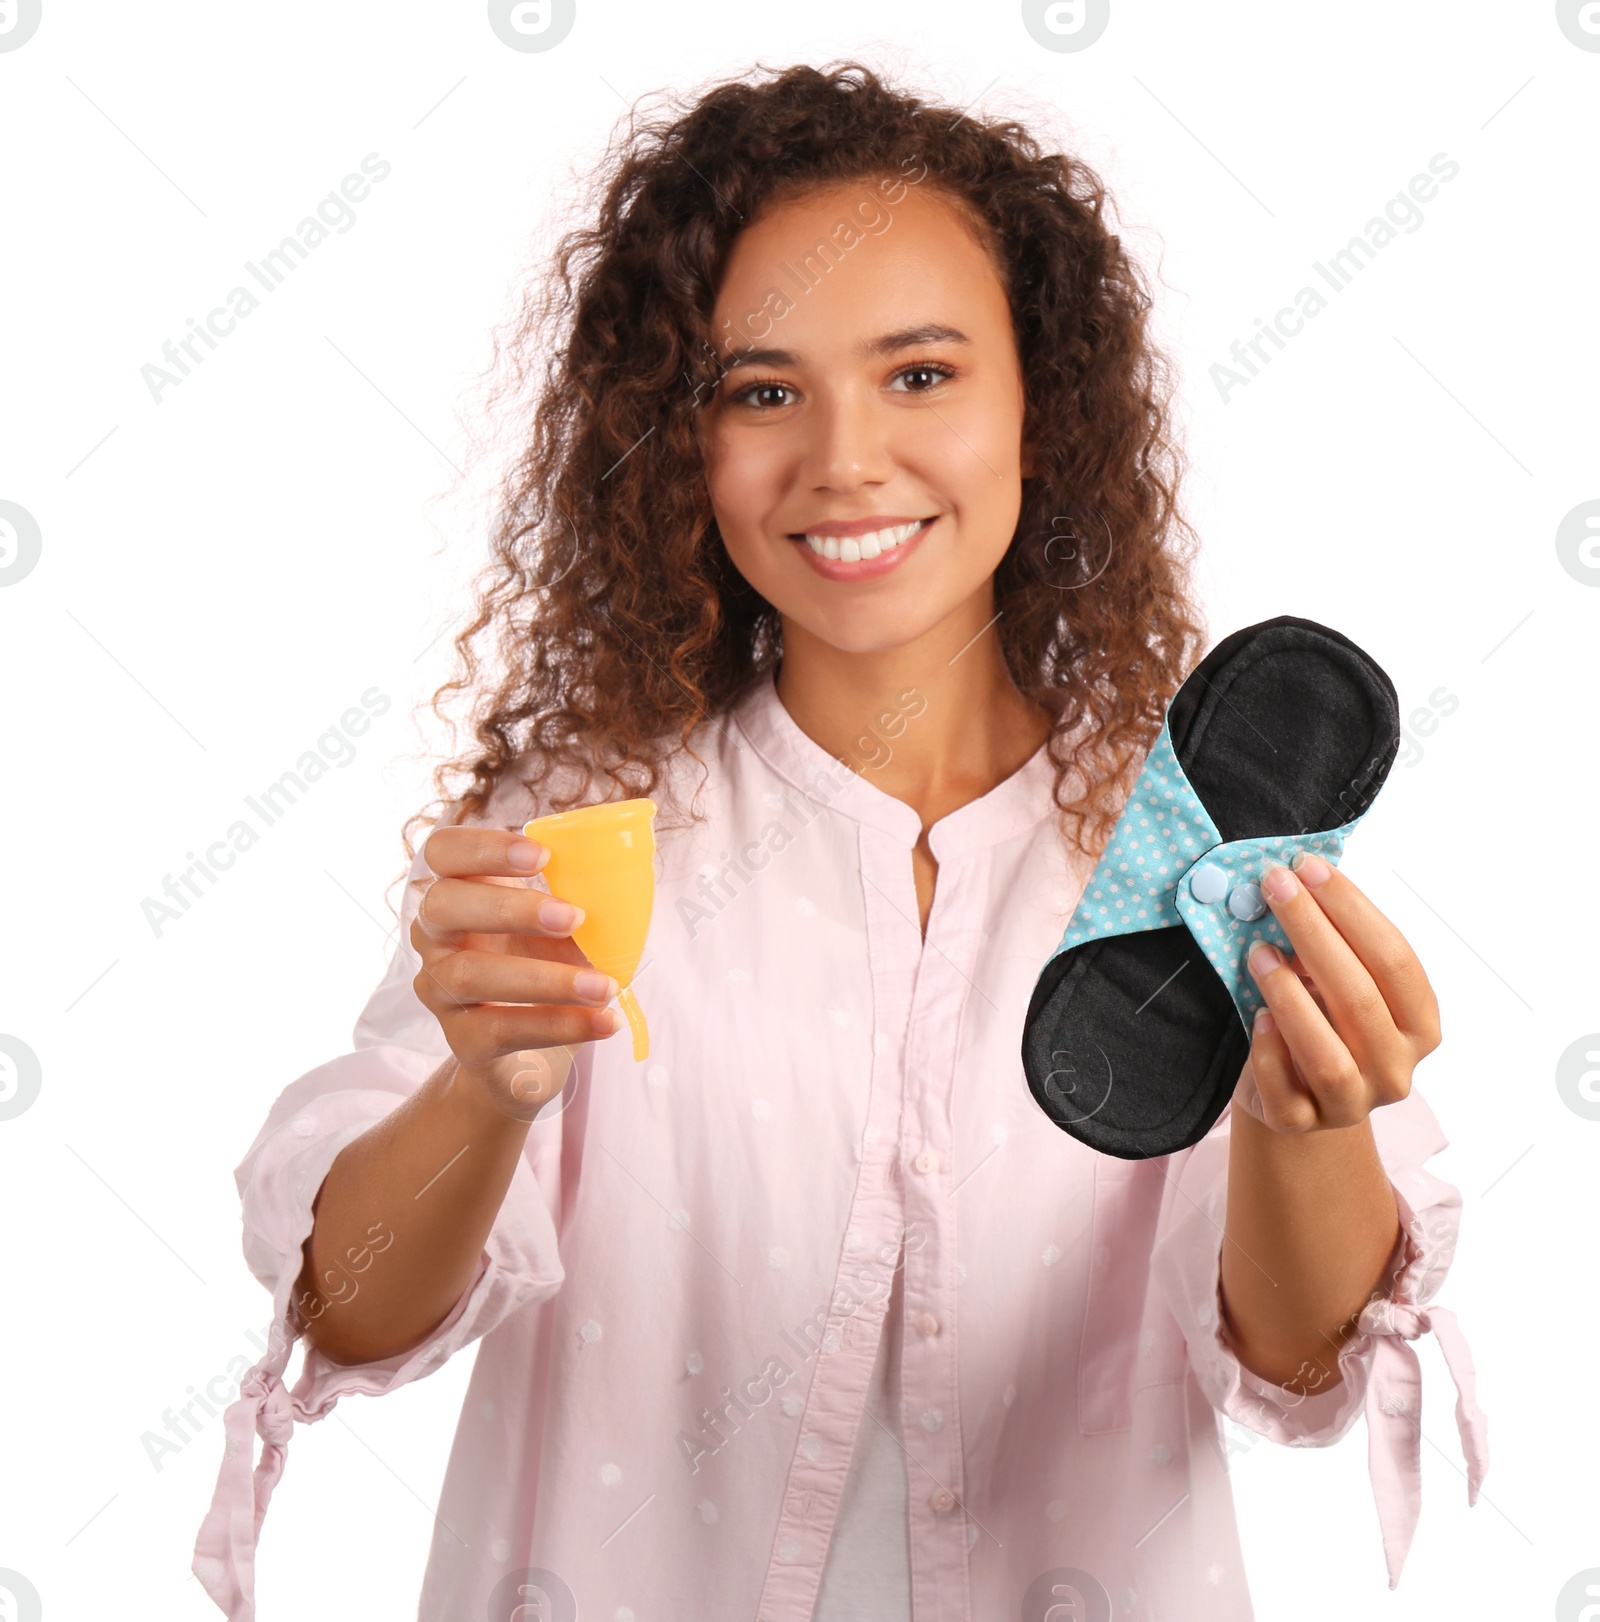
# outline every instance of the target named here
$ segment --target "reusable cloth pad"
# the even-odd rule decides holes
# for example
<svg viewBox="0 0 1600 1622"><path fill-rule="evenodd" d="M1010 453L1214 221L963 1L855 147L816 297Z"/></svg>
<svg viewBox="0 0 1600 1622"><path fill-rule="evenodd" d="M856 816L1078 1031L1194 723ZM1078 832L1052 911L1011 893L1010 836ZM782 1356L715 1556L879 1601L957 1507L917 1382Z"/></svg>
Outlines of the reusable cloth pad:
<svg viewBox="0 0 1600 1622"><path fill-rule="evenodd" d="M1394 690L1385 673L1347 637L1312 622L1285 616L1236 632L1217 646L1181 686L1101 857L1033 994L1025 1024L1022 1056L1031 1092L1059 1127L1098 1151L1130 1160L1171 1153L1202 1139L1226 1106L1248 1053L1250 1023L1262 1000L1245 960L1256 940L1268 940L1288 957L1294 950L1258 890L1267 868L1306 850L1337 864L1347 837L1377 794L1399 746L1399 720Z"/></svg>

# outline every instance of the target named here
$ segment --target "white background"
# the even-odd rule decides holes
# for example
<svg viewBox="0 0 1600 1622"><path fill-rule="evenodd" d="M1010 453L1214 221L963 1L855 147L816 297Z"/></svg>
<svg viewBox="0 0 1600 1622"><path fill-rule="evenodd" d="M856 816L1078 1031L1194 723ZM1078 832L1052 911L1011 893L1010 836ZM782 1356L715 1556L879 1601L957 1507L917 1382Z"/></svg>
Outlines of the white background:
<svg viewBox="0 0 1600 1622"><path fill-rule="evenodd" d="M44 535L38 568L0 595L5 900L0 1027L39 1054L43 1093L0 1131L6 1318L0 1338L0 1564L27 1574L50 1616L215 1617L187 1566L222 1454L220 1419L156 1472L140 1438L251 1345L271 1304L242 1261L233 1170L283 1086L339 1051L390 953L402 820L431 800L431 764L453 741L422 705L453 669L449 632L466 620L494 457L478 401L492 340L555 217L634 100L746 70L858 55L950 104L1018 115L1099 168L1157 291L1159 336L1176 361L1212 635L1282 612L1309 616L1349 633L1391 671L1407 716L1442 686L1458 702L1393 775L1345 863L1418 948L1440 994L1447 1040L1417 1079L1452 1142L1429 1167L1464 1191L1462 1245L1443 1293L1473 1347L1492 1454L1482 1499L1469 1511L1445 1365L1424 1336L1423 1514L1400 1590L1387 1591L1361 1425L1331 1451L1253 1445L1232 1462L1246 1560L1261 1622L1551 1614L1563 1584L1600 1560L1593 1472L1600 1436L1588 1358L1600 1328L1589 1248L1600 1126L1563 1105L1553 1077L1562 1050L1600 1025L1594 921L1595 669L1600 592L1561 569L1554 537L1563 514L1596 497L1595 170L1600 57L1567 41L1549 4L1298 6L1117 0L1105 36L1078 55L1036 45L1014 9L863 0L685 9L580 0L573 32L549 54L509 50L479 5L45 4L37 36L0 60L0 498L26 507ZM263 1620L412 1616L471 1352L385 1400L353 1399L295 1437L263 1537L259 1590ZM139 373L325 197L372 151L393 171L304 265L158 406ZM1224 402L1208 371L1295 292L1441 151L1461 172L1255 380ZM156 935L141 908L374 686L393 701L386 716L185 915Z"/></svg>

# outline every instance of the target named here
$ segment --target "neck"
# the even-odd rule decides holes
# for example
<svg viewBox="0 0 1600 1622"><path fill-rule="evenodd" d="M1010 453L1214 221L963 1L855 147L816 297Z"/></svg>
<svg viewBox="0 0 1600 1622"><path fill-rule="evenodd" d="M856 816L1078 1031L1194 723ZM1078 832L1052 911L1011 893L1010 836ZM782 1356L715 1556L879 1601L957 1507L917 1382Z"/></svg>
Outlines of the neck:
<svg viewBox="0 0 1600 1622"><path fill-rule="evenodd" d="M917 808L925 825L996 786L1021 768L1050 736L1053 712L1017 687L1005 665L997 634L980 619L962 635L940 625L916 642L877 652L857 653L839 649L786 619L783 628L784 655L776 679L777 694L794 722L815 742L889 794Z"/></svg>

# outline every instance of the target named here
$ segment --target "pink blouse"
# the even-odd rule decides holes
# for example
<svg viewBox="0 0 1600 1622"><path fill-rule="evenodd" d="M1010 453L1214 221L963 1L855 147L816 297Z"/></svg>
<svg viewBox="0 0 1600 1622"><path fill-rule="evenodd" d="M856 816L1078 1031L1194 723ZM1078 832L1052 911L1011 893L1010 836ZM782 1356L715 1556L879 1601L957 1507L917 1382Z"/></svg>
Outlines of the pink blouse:
<svg viewBox="0 0 1600 1622"><path fill-rule="evenodd" d="M910 860L920 817L801 732L767 676L695 741L669 768L708 820L659 830L655 910L636 989L650 1027L650 1058L635 1063L628 1033L581 1045L569 1088L536 1118L472 1284L426 1341L383 1362L340 1367L309 1347L292 1391L282 1379L300 1321L290 1304L315 1195L338 1150L391 1111L448 1056L438 1023L413 995L415 888L407 884L397 947L344 1052L286 1087L237 1170L246 1263L272 1294L280 1333L225 1414L226 1449L192 1569L232 1622L253 1618L255 1543L295 1423L320 1420L343 1394L392 1391L479 1343L445 1478L420 1601L419 1622L579 1614L608 1621L803 1622L813 1614L860 1430L891 1300L916 1622L1041 1615L1077 1594L1081 1614L1140 1617L1239 1622L1252 1616L1230 1488L1223 1417L1286 1446L1332 1445L1363 1413L1390 1588L1397 1583L1419 1510L1420 1362L1407 1342L1432 1329L1460 1394L1455 1409L1473 1503L1488 1460L1469 1351L1448 1308L1432 1305L1454 1255L1461 1196L1423 1166L1447 1141L1419 1092L1371 1117L1402 1220L1403 1273L1337 1354L1342 1383L1305 1397L1255 1377L1234 1358L1218 1315L1230 1115L1189 1150L1139 1163L1098 1155L1057 1129L1029 1095L1019 1055L1025 1008L1093 864L1060 836L1047 752L928 829L939 876L924 941ZM507 773L481 822L512 829L545 808ZM921 712L911 692L872 728L884 749ZM377 1236L354 1269L385 1264Z"/></svg>

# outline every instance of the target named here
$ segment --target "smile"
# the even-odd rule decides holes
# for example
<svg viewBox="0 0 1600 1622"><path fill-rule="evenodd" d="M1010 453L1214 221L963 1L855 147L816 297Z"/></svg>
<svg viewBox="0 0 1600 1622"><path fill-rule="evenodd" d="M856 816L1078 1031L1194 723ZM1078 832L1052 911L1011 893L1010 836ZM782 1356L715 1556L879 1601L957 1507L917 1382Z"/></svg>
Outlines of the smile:
<svg viewBox="0 0 1600 1622"><path fill-rule="evenodd" d="M914 550L936 521L937 514L928 518L869 532L861 535L844 537L805 535L790 537L802 548L806 561L828 579L851 580L875 578L898 566L909 552Z"/></svg>

